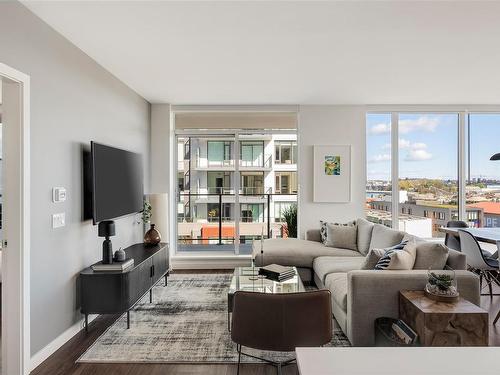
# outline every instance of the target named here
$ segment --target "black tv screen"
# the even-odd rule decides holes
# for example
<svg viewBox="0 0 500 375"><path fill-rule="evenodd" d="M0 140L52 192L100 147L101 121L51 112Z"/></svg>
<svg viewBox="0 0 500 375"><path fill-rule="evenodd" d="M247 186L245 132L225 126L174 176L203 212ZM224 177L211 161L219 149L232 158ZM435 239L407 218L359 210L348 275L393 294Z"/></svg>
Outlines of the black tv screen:
<svg viewBox="0 0 500 375"><path fill-rule="evenodd" d="M143 167L142 156L139 154L104 145L99 143L91 142L92 193L93 202L93 218L94 224L105 220L109 220L130 214L139 212L143 210Z"/></svg>

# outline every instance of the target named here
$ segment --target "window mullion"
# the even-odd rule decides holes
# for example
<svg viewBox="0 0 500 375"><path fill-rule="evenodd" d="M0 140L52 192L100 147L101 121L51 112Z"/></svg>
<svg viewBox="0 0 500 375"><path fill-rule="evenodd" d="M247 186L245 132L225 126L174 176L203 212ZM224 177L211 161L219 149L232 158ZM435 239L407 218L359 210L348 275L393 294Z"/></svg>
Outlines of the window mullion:
<svg viewBox="0 0 500 375"><path fill-rule="evenodd" d="M391 206L392 212L391 211L392 221L392 228L399 230L399 113L393 111L391 114L391 169L392 191L392 202Z"/></svg>

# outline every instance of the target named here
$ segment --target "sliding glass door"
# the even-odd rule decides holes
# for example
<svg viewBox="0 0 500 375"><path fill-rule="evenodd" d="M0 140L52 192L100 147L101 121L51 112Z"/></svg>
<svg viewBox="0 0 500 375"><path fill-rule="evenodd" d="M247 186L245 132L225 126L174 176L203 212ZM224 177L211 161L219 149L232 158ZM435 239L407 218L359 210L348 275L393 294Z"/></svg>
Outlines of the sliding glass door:
<svg viewBox="0 0 500 375"><path fill-rule="evenodd" d="M295 132L273 134L273 132L221 132L217 134L206 134L202 132L193 131L187 134L177 134L177 189L176 193L177 205L177 252L186 253L219 253L250 254L252 250L252 242L261 238L272 238L284 236L286 224L283 218L283 209L287 203L289 207L297 201L296 136ZM278 160L273 160L273 153L277 146L282 150ZM279 142L285 142L287 146L281 146Z"/></svg>

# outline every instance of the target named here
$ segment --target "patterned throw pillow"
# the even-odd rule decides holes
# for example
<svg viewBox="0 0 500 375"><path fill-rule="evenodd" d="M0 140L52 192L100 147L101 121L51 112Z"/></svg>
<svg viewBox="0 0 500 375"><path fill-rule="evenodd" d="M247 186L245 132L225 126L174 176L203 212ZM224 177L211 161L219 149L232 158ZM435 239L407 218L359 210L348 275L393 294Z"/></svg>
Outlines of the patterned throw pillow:
<svg viewBox="0 0 500 375"><path fill-rule="evenodd" d="M354 226L356 225L356 221L352 221L345 223L330 223L321 220L320 223L320 232L321 242L326 246L328 242L328 230L327 225L329 224L333 225L346 226Z"/></svg>
<svg viewBox="0 0 500 375"><path fill-rule="evenodd" d="M323 221L320 221L320 233L321 241L325 246L327 242L327 222Z"/></svg>
<svg viewBox="0 0 500 375"><path fill-rule="evenodd" d="M385 253L380 259L375 266L374 269L379 270L408 270L412 269L415 262L416 254L416 243L415 239L410 241L406 240L396 245L385 249Z"/></svg>

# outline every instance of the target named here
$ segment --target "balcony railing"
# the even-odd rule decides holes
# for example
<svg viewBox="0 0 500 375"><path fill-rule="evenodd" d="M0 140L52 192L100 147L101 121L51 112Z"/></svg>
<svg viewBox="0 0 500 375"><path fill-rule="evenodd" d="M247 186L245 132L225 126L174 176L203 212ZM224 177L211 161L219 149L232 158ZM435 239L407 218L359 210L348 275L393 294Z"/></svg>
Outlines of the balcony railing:
<svg viewBox="0 0 500 375"><path fill-rule="evenodd" d="M254 160L240 160L238 164L242 167L251 168L251 167L262 168L271 168L272 166L272 154L264 154Z"/></svg>
<svg viewBox="0 0 500 375"><path fill-rule="evenodd" d="M216 240L218 245L222 245L232 238L223 233L223 222L227 228L228 223L234 223L234 218L227 216L221 216L217 213L224 212L222 204L227 203L223 201L223 197L234 196L236 194L210 193L205 194L178 192L178 202L204 197L213 197L218 203L216 214L208 215L205 223L218 224L217 238L188 238L188 235L179 235L179 240L186 242L195 240L204 241L211 241ZM281 196L297 196L297 194L274 194L270 193L250 193L240 194L240 197L262 197L265 203L260 204L267 204L267 215L265 215L264 220L246 216L240 216L240 224L244 222L244 225L254 224L256 225L261 224L265 234L267 234L267 238L272 238L271 225L274 219L275 226L280 223L279 228L282 228L283 219L280 217L277 218L271 215L271 203L273 198ZM179 224L184 223L186 224L191 223L195 224L196 218L188 217L178 217ZM260 238L261 234L250 233L244 234L239 233L246 238ZM230 204L235 204L231 202Z"/></svg>

